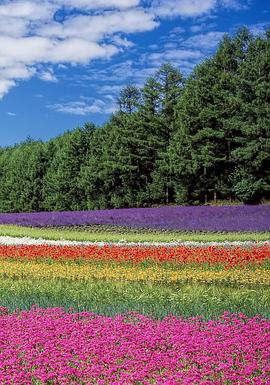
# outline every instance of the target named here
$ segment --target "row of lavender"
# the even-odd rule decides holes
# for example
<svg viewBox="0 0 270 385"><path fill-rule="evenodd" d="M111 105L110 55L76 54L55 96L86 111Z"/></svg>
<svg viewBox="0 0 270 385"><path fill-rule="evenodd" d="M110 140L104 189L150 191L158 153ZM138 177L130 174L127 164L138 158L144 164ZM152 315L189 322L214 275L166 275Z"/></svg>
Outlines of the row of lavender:
<svg viewBox="0 0 270 385"><path fill-rule="evenodd" d="M64 212L14 213L0 213L0 224L11 224L25 226L41 227L52 226L70 226L101 225L124 226L132 228L150 228L160 230L195 231L230 232L266 232L270 231L270 205L262 205L258 206L196 206L191 207L175 206L155 208L143 208L121 209L90 211Z"/></svg>

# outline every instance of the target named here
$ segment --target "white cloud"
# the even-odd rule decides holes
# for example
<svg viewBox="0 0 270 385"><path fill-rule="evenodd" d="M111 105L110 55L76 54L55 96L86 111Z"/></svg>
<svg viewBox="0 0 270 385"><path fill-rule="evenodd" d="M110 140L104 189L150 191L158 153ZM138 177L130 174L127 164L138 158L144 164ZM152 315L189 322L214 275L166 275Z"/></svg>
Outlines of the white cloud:
<svg viewBox="0 0 270 385"><path fill-rule="evenodd" d="M82 8L82 7L86 9L111 8L130 8L139 5L140 1L138 0L58 0L54 2L59 5L67 7Z"/></svg>
<svg viewBox="0 0 270 385"><path fill-rule="evenodd" d="M105 95L109 93L116 95L118 95L120 92L122 88L122 86L120 85L102 85L104 86L99 86L99 88L97 90L98 93L101 94L105 94ZM114 97L115 99L115 96Z"/></svg>
<svg viewBox="0 0 270 385"><path fill-rule="evenodd" d="M169 43L165 43L164 46L165 49L176 49L178 46L179 45L175 42L167 42Z"/></svg>
<svg viewBox="0 0 270 385"><path fill-rule="evenodd" d="M236 10L244 10L248 8L250 4L251 0L153 0L152 5L152 12L160 17L165 17L174 18L178 16L183 17L196 17L204 15L208 15L219 6L224 8Z"/></svg>
<svg viewBox="0 0 270 385"><path fill-rule="evenodd" d="M6 79L0 79L0 98L7 94L10 89L16 85L15 81L14 80Z"/></svg>
<svg viewBox="0 0 270 385"><path fill-rule="evenodd" d="M229 9L238 10L244 10L248 9L250 1L248 0L220 0L221 6L222 6Z"/></svg>
<svg viewBox="0 0 270 385"><path fill-rule="evenodd" d="M45 81L56 81L56 77L50 68L55 65L63 69L63 65L87 65L92 59L108 59L120 51L133 45L123 34L147 31L155 28L158 24L154 19L154 15L139 7L139 0L43 0L37 1L25 0L11 1L7 0L0 5L0 99L19 81L28 79L36 74L41 79ZM61 23L54 20L55 12L62 10L65 16ZM76 8L79 12L66 12L66 8ZM38 70L42 66L42 71Z"/></svg>
<svg viewBox="0 0 270 385"><path fill-rule="evenodd" d="M104 101L100 99L98 99L89 104L87 101L78 101L63 103L58 103L51 105L46 106L52 110L63 113L68 114L85 116L91 114L110 114L116 111L116 106L111 100L109 104L108 101Z"/></svg>
<svg viewBox="0 0 270 385"><path fill-rule="evenodd" d="M123 38L120 36L118 35L116 35L112 37L111 41L118 46L126 48L133 47L135 44L127 39L128 38Z"/></svg>
<svg viewBox="0 0 270 385"><path fill-rule="evenodd" d="M260 35L264 34L269 26L269 24L267 23L256 23L258 24L249 25L248 27L251 32L255 35Z"/></svg>
<svg viewBox="0 0 270 385"><path fill-rule="evenodd" d="M192 33L196 33L204 31L204 32L210 29L215 28L216 28L216 23L197 23L199 24L195 24L190 27L190 29Z"/></svg>
<svg viewBox="0 0 270 385"><path fill-rule="evenodd" d="M183 42L183 45L190 48L199 48L205 50L210 50L216 48L216 47L224 35L224 32L220 32L216 31L217 32L209 32L205 34L198 34L193 36L189 38Z"/></svg>
<svg viewBox="0 0 270 385"><path fill-rule="evenodd" d="M39 30L40 35L47 37L64 39L68 38L80 38L92 41L99 41L106 36L121 32L126 33L132 33L146 31L154 29L158 25L156 21L154 21L153 16L142 9L131 9L133 10L117 11L108 11L98 15L79 15L71 18L64 23L53 22L46 25Z"/></svg>
<svg viewBox="0 0 270 385"><path fill-rule="evenodd" d="M11 2L7 2L1 5L0 6L0 17L13 17L21 19L36 20L45 19L51 16L55 8L52 3L43 1L39 3L32 1L15 1Z"/></svg>
<svg viewBox="0 0 270 385"><path fill-rule="evenodd" d="M147 60L150 61L154 62L158 62L158 65L163 62L171 62L176 63L180 61L187 60L194 60L199 59L203 56L202 55L201 51L197 50L175 49L170 49L163 52L151 53L153 54L147 55Z"/></svg>
<svg viewBox="0 0 270 385"><path fill-rule="evenodd" d="M49 82L56 82L58 81L55 75L54 74L52 69L47 69L49 70L41 71L38 76L41 80Z"/></svg>
<svg viewBox="0 0 270 385"><path fill-rule="evenodd" d="M17 115L15 114L17 113L11 112L7 112L7 115L12 116L12 117Z"/></svg>
<svg viewBox="0 0 270 385"><path fill-rule="evenodd" d="M130 60L127 60L118 64L112 65L103 70L98 71L93 74L89 74L84 77L84 81L91 81L97 79L106 83L105 87L99 86L97 91L103 93L108 93L110 88L112 89L111 93L116 94L121 90L126 84L130 83L134 84L138 86L142 86L147 78L153 75L158 68L158 64L152 63L148 60L148 56L144 56L141 60L140 65ZM113 82L113 85L109 84Z"/></svg>
<svg viewBox="0 0 270 385"><path fill-rule="evenodd" d="M26 20L22 18L18 18L7 16L0 15L0 36L4 36L19 37L23 36L27 31L27 21L24 21Z"/></svg>
<svg viewBox="0 0 270 385"><path fill-rule="evenodd" d="M153 12L157 15L161 17L174 17L178 16L187 17L193 17L202 15L208 13L215 8L217 4L217 0L153 0L152 6Z"/></svg>
<svg viewBox="0 0 270 385"><path fill-rule="evenodd" d="M36 73L36 72L35 68L31 67L25 67L24 65L18 64L17 65L10 67L3 68L0 74L0 78L3 77L3 78L12 79L14 79L12 78L24 80L28 79Z"/></svg>
<svg viewBox="0 0 270 385"><path fill-rule="evenodd" d="M174 41L164 44L162 49L160 49L155 52L143 54L141 58L142 63L149 63L153 66L157 67L166 62L170 62L179 68L181 72L187 74L191 72L195 65L208 56L211 51L215 48L225 33L216 31L217 32L210 32L203 34L197 34L185 40L180 39L177 43ZM164 37L164 41L169 40Z"/></svg>
<svg viewBox="0 0 270 385"><path fill-rule="evenodd" d="M177 35L185 32L185 29L182 27L177 27L173 28L170 32L170 36L172 34Z"/></svg>
<svg viewBox="0 0 270 385"><path fill-rule="evenodd" d="M179 17L210 17L212 11L219 6L237 9L243 8L243 0L155 0L151 1L129 0L5 0L0 2L0 99L13 87L20 81L36 76L45 81L56 81L56 76L50 69L65 70L64 66L77 65L86 65L94 59L108 59L134 44L124 35L152 30L159 25L158 18ZM154 68L159 60L176 60L176 64L181 61L196 60L200 54L197 49L192 53L186 48L195 47L194 42L190 41L179 51L173 43L181 42L180 35L183 31L180 25L170 34L165 53L153 54L152 59L157 61L147 67ZM202 48L214 44L216 36L209 36L207 41L201 37ZM146 74L149 68L146 68L142 76L137 75L138 69L131 68L128 73L142 79ZM149 4L144 8L141 4ZM128 74L123 73L126 79Z"/></svg>

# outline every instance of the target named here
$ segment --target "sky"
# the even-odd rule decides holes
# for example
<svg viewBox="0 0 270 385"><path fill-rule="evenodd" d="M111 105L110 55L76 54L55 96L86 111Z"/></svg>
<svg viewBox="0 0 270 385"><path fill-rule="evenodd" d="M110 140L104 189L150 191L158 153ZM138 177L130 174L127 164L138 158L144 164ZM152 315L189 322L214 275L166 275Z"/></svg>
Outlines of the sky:
<svg viewBox="0 0 270 385"><path fill-rule="evenodd" d="M195 65L212 55L224 33L233 34L240 27L244 25L248 27L256 34L263 33L270 24L270 0L64 0L26 0L0 1L0 146L8 146L25 140L30 137L37 140L47 140L73 128L81 126L90 121L101 126L117 108L116 100L121 89L128 84L141 85L165 62L171 62L187 77Z"/></svg>

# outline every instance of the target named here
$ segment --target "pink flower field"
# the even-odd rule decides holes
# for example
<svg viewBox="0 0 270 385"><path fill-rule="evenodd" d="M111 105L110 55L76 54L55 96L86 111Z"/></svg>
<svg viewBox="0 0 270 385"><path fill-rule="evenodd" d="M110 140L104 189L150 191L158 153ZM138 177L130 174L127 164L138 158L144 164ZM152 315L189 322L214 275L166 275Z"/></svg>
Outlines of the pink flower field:
<svg viewBox="0 0 270 385"><path fill-rule="evenodd" d="M259 317L248 318L241 314L237 315L226 313L218 319L206 321L201 318L184 318L168 317L158 321L132 312L124 316L120 315L113 318L101 316L89 312L77 313L67 312L60 308L48 309L33 308L29 311L10 313L3 307L0 318L0 385L36 385L40 384L55 385L119 385L128 384L146 385L150 384L165 385L249 385L270 385L270 322Z"/></svg>

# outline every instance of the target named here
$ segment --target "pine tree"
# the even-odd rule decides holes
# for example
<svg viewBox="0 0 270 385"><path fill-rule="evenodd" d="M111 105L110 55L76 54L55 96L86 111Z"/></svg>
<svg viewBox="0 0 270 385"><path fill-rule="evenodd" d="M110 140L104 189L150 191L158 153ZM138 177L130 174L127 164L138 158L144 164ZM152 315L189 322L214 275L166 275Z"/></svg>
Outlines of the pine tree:
<svg viewBox="0 0 270 385"><path fill-rule="evenodd" d="M259 36L251 40L245 52L245 57L238 72L239 81L238 84L238 96L241 101L238 115L234 123L240 129L240 134L237 139L238 145L233 152L233 156L237 165L232 177L234 185L234 191L239 199L247 203L253 202L257 202L263 197L268 198L270 195L270 106L270 30L268 30L264 36Z"/></svg>
<svg viewBox="0 0 270 385"><path fill-rule="evenodd" d="M151 195L158 200L162 200L167 204L173 200L173 192L172 169L168 155L168 148L170 141L175 129L175 110L177 103L181 96L184 84L184 79L179 70L168 63L164 63L156 73L150 84L155 92L157 97L155 105L155 113L153 114L152 121L156 121L159 123L155 125L158 129L155 134L159 141L159 143L156 147L155 160L155 168L152 174L152 183L150 187Z"/></svg>
<svg viewBox="0 0 270 385"><path fill-rule="evenodd" d="M197 66L187 82L184 93L178 105L177 123L178 129L177 138L172 142L172 146L176 145L177 140L181 143L187 143L190 150L190 156L186 159L189 178L195 177L195 184L189 198L191 201L206 202L210 199L225 198L231 198L232 186L231 174L235 167L235 160L232 155L237 144L235 139L240 133L239 128L235 123L235 118L238 114L241 102L237 94L238 74L239 69L245 59L246 49L251 38L246 30L242 30L233 38L226 36L222 40L214 57ZM176 190L183 181L179 172L176 181ZM179 138L182 134L187 136L185 140ZM171 149L171 153L177 153Z"/></svg>
<svg viewBox="0 0 270 385"><path fill-rule="evenodd" d="M140 99L141 95L140 90L139 88L133 85L129 85L125 87L120 91L120 95L117 101L119 108L120 111L126 113L131 114L137 110L140 104Z"/></svg>
<svg viewBox="0 0 270 385"><path fill-rule="evenodd" d="M60 211L65 210L78 210L84 208L84 198L83 193L79 187L80 170L86 159L89 146L90 148L92 134L95 129L94 125L87 125L83 128L77 128L76 130L67 133L49 144L50 151L53 155L46 174L44 178L44 185L43 190L45 198L44 201L45 208L48 210L56 210Z"/></svg>
<svg viewBox="0 0 270 385"><path fill-rule="evenodd" d="M28 138L28 140L5 151L1 158L1 173L0 202L1 211L19 212L22 211L39 211L43 209L42 183L46 167L46 159L44 145L42 142L34 141Z"/></svg>

